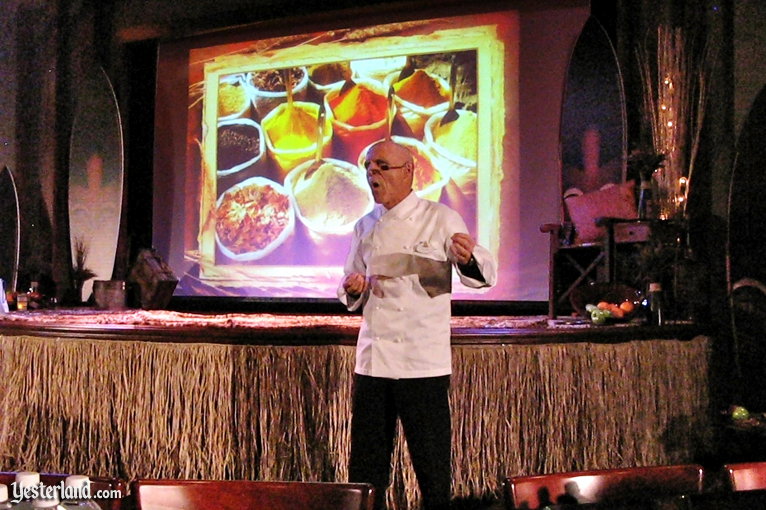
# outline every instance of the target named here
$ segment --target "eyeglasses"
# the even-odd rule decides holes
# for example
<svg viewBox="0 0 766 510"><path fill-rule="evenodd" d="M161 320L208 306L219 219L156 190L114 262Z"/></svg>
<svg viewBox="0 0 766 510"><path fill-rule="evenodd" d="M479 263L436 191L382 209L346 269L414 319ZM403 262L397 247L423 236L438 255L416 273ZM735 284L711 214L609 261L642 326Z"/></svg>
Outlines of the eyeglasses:
<svg viewBox="0 0 766 510"><path fill-rule="evenodd" d="M406 163L398 166L389 164L384 161L377 160L375 162L377 169L383 172L395 169L399 169L404 167L408 164ZM374 171L369 168L372 162L373 161L365 161L364 164L365 169L369 172Z"/></svg>

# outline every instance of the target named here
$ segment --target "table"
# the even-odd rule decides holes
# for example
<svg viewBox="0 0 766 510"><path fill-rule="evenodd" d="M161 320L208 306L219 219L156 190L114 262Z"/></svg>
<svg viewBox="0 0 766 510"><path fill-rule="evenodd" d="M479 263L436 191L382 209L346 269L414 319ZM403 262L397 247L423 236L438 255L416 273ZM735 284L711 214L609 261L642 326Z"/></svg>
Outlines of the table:
<svg viewBox="0 0 766 510"><path fill-rule="evenodd" d="M185 314L164 315L165 326L100 322L102 317L90 317L92 324L22 323L0 320L0 379L5 383L0 398L0 458L3 471L27 469L119 477L130 480L140 477L345 481L347 477L351 383L358 316L343 320L293 316L261 318L263 326L240 327L250 318L211 316L209 320L230 325L225 327L184 325ZM453 374L450 394L453 418L453 495L458 498L479 498L498 494L502 477L520 474L686 462L711 445L707 367L712 339L687 328L644 329L608 328L550 330L506 318L459 319L453 330ZM394 487L388 497L393 508L415 508L417 500L416 480L401 436L394 452Z"/></svg>

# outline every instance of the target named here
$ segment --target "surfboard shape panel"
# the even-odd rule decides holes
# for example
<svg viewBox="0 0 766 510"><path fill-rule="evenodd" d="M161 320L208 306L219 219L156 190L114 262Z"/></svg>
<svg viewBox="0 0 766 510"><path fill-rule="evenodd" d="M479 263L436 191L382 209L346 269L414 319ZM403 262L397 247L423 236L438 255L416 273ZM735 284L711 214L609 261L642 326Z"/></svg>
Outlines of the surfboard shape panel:
<svg viewBox="0 0 766 510"><path fill-rule="evenodd" d="M18 193L11 170L6 166L0 169L0 277L3 281L5 290L16 290L19 260L20 234L20 222Z"/></svg>
<svg viewBox="0 0 766 510"><path fill-rule="evenodd" d="M766 256L766 144L766 85L757 96L739 135L736 156L730 184L729 200L727 256L727 268L731 305L735 360L742 390L738 401L753 411L766 411L766 388L761 384L752 385L752 381L762 381L766 376L766 366L763 362L766 357L766 344L763 333L766 328L766 266L762 263Z"/></svg>
<svg viewBox="0 0 766 510"><path fill-rule="evenodd" d="M627 144L626 109L621 71L614 48L606 31L597 19L592 16L585 23L572 51L567 71L561 117L561 131L562 193L574 188L585 193L600 189L604 184L621 182L625 179Z"/></svg>
<svg viewBox="0 0 766 510"><path fill-rule="evenodd" d="M123 192L123 136L118 104L111 84L104 70L99 67L86 76L81 83L73 124L70 152L69 199L70 240L72 248L73 266L76 261L78 245L86 250L85 267L95 273L95 277L86 281L83 287L82 298L87 300L91 293L93 280L108 280L112 278L119 235Z"/></svg>

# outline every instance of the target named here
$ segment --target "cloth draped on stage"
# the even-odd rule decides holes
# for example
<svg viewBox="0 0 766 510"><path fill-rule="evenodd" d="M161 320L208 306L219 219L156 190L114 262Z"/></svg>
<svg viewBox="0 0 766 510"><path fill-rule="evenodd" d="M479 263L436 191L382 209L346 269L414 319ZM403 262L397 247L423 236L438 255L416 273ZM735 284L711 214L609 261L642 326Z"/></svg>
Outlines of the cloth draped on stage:
<svg viewBox="0 0 766 510"><path fill-rule="evenodd" d="M98 476L182 478L345 481L347 477L352 370L355 362L353 345L240 345L4 335L0 330L0 444L1 469L80 473ZM698 336L688 341L665 339L602 343L454 345L451 391L453 458L453 495L461 499L497 496L503 476L569 470L687 462L706 452L711 442L708 379L710 338ZM395 448L393 486L388 495L392 509L416 508L417 484L401 434Z"/></svg>
<svg viewBox="0 0 766 510"><path fill-rule="evenodd" d="M79 325L119 325L181 327L199 327L228 329L237 328L261 328L266 329L304 327L334 327L354 329L358 330L361 323L361 316L357 314L343 315L237 313L219 314L188 313L162 310L96 310L85 308L63 310L46 309L24 313L0 315L0 324L26 323ZM451 322L453 328L543 328L548 327L547 317L542 316L454 316Z"/></svg>

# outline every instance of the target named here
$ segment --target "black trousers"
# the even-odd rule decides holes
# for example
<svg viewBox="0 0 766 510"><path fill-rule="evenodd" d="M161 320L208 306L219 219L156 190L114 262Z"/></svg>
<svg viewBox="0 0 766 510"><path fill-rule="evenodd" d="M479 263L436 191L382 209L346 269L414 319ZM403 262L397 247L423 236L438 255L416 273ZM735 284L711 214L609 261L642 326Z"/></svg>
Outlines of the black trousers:
<svg viewBox="0 0 766 510"><path fill-rule="evenodd" d="M391 460L394 444L397 417L401 421L413 466L421 493L425 510L444 510L449 507L451 483L451 429L448 396L450 376L398 380L365 376L356 374L354 380L351 432L351 449L348 481L372 483L376 490L376 510L385 509L385 492L390 482Z"/></svg>

